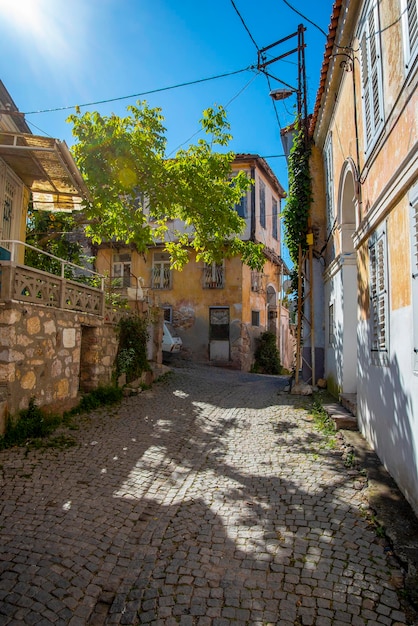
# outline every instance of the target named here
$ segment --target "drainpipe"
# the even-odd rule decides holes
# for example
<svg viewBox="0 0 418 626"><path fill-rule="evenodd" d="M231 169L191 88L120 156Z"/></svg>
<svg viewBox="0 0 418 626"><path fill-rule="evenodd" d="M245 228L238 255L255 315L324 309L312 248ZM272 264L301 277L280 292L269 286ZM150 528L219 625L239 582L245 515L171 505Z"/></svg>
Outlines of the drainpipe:
<svg viewBox="0 0 418 626"><path fill-rule="evenodd" d="M250 233L250 240L254 242L255 241L256 225L256 213L255 190L255 183L251 188L251 210ZM251 169L251 179L255 181L255 169L253 166Z"/></svg>

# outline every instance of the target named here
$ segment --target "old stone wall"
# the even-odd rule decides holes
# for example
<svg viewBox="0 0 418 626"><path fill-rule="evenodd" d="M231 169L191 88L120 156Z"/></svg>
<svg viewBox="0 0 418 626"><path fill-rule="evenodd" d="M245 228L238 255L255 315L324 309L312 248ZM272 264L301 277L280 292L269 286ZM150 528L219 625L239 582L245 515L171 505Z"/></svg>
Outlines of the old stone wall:
<svg viewBox="0 0 418 626"><path fill-rule="evenodd" d="M0 309L0 433L4 432L6 416L15 414L28 406L29 400L33 397L38 405L62 412L77 403L79 391L89 391L101 384L111 383L112 370L118 344L118 340L115 325L105 323L103 319L97 316L27 304L23 305L11 302L2 305Z"/></svg>

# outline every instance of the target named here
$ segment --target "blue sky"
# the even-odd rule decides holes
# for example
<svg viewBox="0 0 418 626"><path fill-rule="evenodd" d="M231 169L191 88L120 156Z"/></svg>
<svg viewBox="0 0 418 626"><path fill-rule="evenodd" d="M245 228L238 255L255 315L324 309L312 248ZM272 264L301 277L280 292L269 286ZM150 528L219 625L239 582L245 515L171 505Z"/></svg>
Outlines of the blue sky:
<svg viewBox="0 0 418 626"><path fill-rule="evenodd" d="M308 28L305 34L309 112L314 105L326 39L323 33L289 8L285 0L114 0L0 0L0 20L2 24L0 77L20 110L27 113L26 120L34 133L50 135L72 144L71 126L65 120L75 108L39 113L29 113L124 97L244 69L257 64L257 48L263 48L295 32L301 22ZM139 99L146 99L150 105L162 107L167 129L168 153L198 138L199 120L204 109L216 103L227 107L233 140L230 146L236 152L255 153L265 157L283 154L278 121L265 76L252 69L231 76L143 96L90 106L82 109L125 115L127 105ZM333 4L332 0L287 0L298 10L327 33ZM271 74L297 87L297 56L294 54L269 66ZM296 99L292 97L275 105L281 127L293 121ZM283 186L287 188L286 159L278 157L267 160ZM274 57L290 50L297 44L295 39L273 50ZM235 9L234 3L256 43L248 35ZM271 79L271 88L279 88L281 84Z"/></svg>

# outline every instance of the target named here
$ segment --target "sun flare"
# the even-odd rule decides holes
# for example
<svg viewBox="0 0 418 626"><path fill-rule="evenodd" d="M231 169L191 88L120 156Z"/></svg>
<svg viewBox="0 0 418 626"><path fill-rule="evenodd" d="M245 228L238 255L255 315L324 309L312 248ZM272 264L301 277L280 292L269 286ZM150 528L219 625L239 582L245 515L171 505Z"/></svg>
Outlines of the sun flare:
<svg viewBox="0 0 418 626"><path fill-rule="evenodd" d="M45 10L45 3L40 0L16 0L12 1L8 0L0 0L0 14L4 20L5 20L12 26L17 29L35 31L39 31L40 28L44 19L46 20Z"/></svg>
<svg viewBox="0 0 418 626"><path fill-rule="evenodd" d="M72 0L71 4L65 0L0 0L0 23L14 46L18 49L20 54L34 70L37 64L37 71L50 72L61 71L65 68L67 78L76 77L77 71L86 44L87 11L83 9L83 0Z"/></svg>

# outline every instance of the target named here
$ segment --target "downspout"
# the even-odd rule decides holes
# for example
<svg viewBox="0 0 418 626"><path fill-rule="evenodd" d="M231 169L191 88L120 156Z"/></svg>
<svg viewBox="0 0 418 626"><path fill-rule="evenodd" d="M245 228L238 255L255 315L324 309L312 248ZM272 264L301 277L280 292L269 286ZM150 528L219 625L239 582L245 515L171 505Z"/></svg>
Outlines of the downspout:
<svg viewBox="0 0 418 626"><path fill-rule="evenodd" d="M250 241L255 242L256 226L256 213L255 182L251 189L251 210L250 233ZM255 168L253 166L251 169L251 179L255 181Z"/></svg>
<svg viewBox="0 0 418 626"><path fill-rule="evenodd" d="M358 198L358 219L360 223L361 217L362 195L360 177L360 151L359 147L358 126L357 98L356 88L355 73L355 58L354 51L352 51L352 76L353 88L354 110L354 118L356 141L356 152L357 182L357 188L356 190Z"/></svg>

